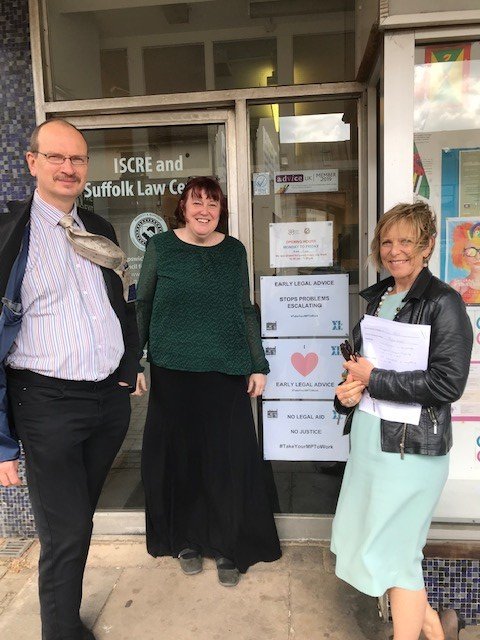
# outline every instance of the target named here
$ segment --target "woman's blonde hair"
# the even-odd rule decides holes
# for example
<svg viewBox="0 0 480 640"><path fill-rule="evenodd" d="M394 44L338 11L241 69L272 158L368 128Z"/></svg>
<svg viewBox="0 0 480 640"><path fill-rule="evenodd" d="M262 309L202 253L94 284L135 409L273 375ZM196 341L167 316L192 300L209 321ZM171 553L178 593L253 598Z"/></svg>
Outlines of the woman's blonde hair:
<svg viewBox="0 0 480 640"><path fill-rule="evenodd" d="M412 204L406 203L399 203L389 210L381 217L376 226L373 239L371 245L371 252L369 257L379 272L382 267L382 263L380 255L380 243L381 235L393 226L397 224L405 224L410 225L414 233L416 240L415 252L419 254L433 240L430 253L426 258L428 260L433 250L435 238L437 233L436 216L428 205L420 201Z"/></svg>

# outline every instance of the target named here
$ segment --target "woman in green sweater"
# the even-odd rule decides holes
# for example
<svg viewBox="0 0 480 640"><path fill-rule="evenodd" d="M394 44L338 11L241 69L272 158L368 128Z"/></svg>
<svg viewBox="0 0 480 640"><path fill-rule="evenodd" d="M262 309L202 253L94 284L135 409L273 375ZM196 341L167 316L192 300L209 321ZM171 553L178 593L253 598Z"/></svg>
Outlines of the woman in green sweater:
<svg viewBox="0 0 480 640"><path fill-rule="evenodd" d="M141 346L148 344L148 357L151 367L151 389L143 443L142 474L146 498L147 549L152 556L171 555L178 558L183 571L190 575L202 571L202 557L215 557L220 582L225 586L236 586L240 575L256 562L277 560L281 554L272 512L268 500L256 438L250 399L263 393L269 368L262 347L256 312L250 300L248 272L245 247L237 240L216 230L228 215L225 197L218 183L211 178L197 177L188 182L175 212L180 227L152 237L148 242L138 285L137 306Z"/></svg>

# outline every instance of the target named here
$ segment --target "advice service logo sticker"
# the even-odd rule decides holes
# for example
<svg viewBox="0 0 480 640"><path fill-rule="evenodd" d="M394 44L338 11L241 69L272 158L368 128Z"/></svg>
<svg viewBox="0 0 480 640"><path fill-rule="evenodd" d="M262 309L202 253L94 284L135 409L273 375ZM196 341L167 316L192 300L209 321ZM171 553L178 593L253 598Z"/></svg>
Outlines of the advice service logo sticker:
<svg viewBox="0 0 480 640"><path fill-rule="evenodd" d="M134 218L130 226L130 238L133 244L140 250L145 251L147 241L152 236L158 233L166 232L168 228L163 218L152 212L144 212Z"/></svg>

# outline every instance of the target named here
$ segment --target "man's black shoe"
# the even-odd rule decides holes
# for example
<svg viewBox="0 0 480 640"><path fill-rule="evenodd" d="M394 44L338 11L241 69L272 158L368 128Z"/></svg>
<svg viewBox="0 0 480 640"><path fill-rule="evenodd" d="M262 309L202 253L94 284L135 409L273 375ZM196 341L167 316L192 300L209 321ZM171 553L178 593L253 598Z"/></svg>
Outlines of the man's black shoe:
<svg viewBox="0 0 480 640"><path fill-rule="evenodd" d="M96 639L93 633L88 629L84 626L83 625L82 640L96 640Z"/></svg>

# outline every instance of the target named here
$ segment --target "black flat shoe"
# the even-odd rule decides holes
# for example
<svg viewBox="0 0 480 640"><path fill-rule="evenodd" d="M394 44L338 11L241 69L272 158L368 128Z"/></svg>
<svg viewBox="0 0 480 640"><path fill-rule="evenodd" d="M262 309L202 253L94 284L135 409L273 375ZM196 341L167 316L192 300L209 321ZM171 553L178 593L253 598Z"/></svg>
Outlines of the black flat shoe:
<svg viewBox="0 0 480 640"><path fill-rule="evenodd" d="M193 549L186 548L181 551L178 557L182 571L187 575L195 575L199 573L203 570L203 560L199 552Z"/></svg>
<svg viewBox="0 0 480 640"><path fill-rule="evenodd" d="M450 608L450 609L439 610L439 616L443 631L445 636L445 640L458 640L460 631L465 628L465 622L458 614L455 610Z"/></svg>
<svg viewBox="0 0 480 640"><path fill-rule="evenodd" d="M221 585L227 587L233 587L237 585L240 579L240 573L232 561L224 557L216 558L216 562L218 575L218 579Z"/></svg>

